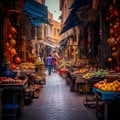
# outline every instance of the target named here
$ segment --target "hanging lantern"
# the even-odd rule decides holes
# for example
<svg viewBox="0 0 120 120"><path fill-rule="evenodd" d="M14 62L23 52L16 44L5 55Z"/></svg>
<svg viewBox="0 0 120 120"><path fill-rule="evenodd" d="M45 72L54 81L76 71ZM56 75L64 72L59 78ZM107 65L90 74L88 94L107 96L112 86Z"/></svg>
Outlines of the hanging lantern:
<svg viewBox="0 0 120 120"><path fill-rule="evenodd" d="M10 45L14 46L16 43L17 42L13 39L10 40Z"/></svg>
<svg viewBox="0 0 120 120"><path fill-rule="evenodd" d="M10 34L12 33L8 34L8 39L12 39L12 34Z"/></svg>
<svg viewBox="0 0 120 120"><path fill-rule="evenodd" d="M116 47L114 47L116 46L112 47L112 51L116 51Z"/></svg>
<svg viewBox="0 0 120 120"><path fill-rule="evenodd" d="M12 56L14 56L16 54L16 50L13 48L12 47L11 51L10 51Z"/></svg>
<svg viewBox="0 0 120 120"><path fill-rule="evenodd" d="M21 64L21 59L18 57L15 58L15 63L19 64L20 62Z"/></svg>
<svg viewBox="0 0 120 120"><path fill-rule="evenodd" d="M11 48L10 45L7 49L7 52L10 53L11 52Z"/></svg>
<svg viewBox="0 0 120 120"><path fill-rule="evenodd" d="M110 35L113 35L114 34L114 30L112 29L110 29L109 33L110 31Z"/></svg>
<svg viewBox="0 0 120 120"><path fill-rule="evenodd" d="M8 26L10 29L11 25L11 24L9 20L8 21Z"/></svg>
<svg viewBox="0 0 120 120"><path fill-rule="evenodd" d="M117 17L118 15L119 17L119 12L116 8L113 12L113 15Z"/></svg>
<svg viewBox="0 0 120 120"><path fill-rule="evenodd" d="M7 48L9 47L9 43L7 42L5 45L6 49Z"/></svg>
<svg viewBox="0 0 120 120"><path fill-rule="evenodd" d="M10 30L11 33L17 33L16 29L13 27L11 27Z"/></svg>
<svg viewBox="0 0 120 120"><path fill-rule="evenodd" d="M108 62L112 62L112 58L110 56L108 59Z"/></svg>

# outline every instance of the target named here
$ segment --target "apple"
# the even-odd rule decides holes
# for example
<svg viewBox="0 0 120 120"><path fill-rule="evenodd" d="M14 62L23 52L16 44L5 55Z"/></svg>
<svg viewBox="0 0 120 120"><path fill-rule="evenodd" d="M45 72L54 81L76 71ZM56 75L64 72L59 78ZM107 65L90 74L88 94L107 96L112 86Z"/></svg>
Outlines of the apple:
<svg viewBox="0 0 120 120"><path fill-rule="evenodd" d="M12 39L12 34L8 34L8 39Z"/></svg>
<svg viewBox="0 0 120 120"><path fill-rule="evenodd" d="M19 64L20 62L21 64L21 59L18 57L15 58L15 63Z"/></svg>

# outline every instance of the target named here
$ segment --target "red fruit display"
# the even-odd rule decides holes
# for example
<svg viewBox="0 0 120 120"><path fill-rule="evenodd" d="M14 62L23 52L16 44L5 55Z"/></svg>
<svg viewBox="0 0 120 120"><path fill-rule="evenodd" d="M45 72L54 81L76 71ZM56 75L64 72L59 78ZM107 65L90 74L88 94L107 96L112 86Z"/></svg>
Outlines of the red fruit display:
<svg viewBox="0 0 120 120"><path fill-rule="evenodd" d="M115 67L115 72L120 72L120 67L118 66Z"/></svg>
<svg viewBox="0 0 120 120"><path fill-rule="evenodd" d="M21 59L18 57L15 58L15 63L19 64L20 62L21 64Z"/></svg>
<svg viewBox="0 0 120 120"><path fill-rule="evenodd" d="M12 33L17 33L16 29L13 27L11 27L10 30L11 33L14 34Z"/></svg>
<svg viewBox="0 0 120 120"><path fill-rule="evenodd" d="M12 39L12 34L8 34L8 39Z"/></svg>

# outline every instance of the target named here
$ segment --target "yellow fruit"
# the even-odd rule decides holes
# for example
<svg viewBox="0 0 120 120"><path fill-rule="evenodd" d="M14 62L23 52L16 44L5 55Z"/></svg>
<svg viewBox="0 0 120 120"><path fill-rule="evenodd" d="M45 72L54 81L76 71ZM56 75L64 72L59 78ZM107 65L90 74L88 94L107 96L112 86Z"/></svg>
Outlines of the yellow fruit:
<svg viewBox="0 0 120 120"><path fill-rule="evenodd" d="M108 62L112 62L112 58L110 58L112 57L108 58Z"/></svg>
<svg viewBox="0 0 120 120"><path fill-rule="evenodd" d="M10 40L10 45L14 46L16 43L17 42L13 39Z"/></svg>
<svg viewBox="0 0 120 120"><path fill-rule="evenodd" d="M16 29L13 27L11 27L10 30L11 33L17 33Z"/></svg>
<svg viewBox="0 0 120 120"><path fill-rule="evenodd" d="M8 42L5 44L6 48L10 47L9 46L9 43Z"/></svg>
<svg viewBox="0 0 120 120"><path fill-rule="evenodd" d="M112 47L112 51L115 51L116 49L116 47Z"/></svg>
<svg viewBox="0 0 120 120"><path fill-rule="evenodd" d="M12 47L11 51L10 51L12 56L14 56L16 54L16 50L13 48Z"/></svg>

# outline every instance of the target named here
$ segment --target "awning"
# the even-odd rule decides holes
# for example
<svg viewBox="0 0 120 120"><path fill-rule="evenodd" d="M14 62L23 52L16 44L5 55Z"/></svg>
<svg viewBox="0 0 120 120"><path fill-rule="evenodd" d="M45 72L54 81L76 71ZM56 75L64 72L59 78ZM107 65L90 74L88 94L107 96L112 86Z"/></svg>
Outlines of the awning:
<svg viewBox="0 0 120 120"><path fill-rule="evenodd" d="M24 6L23 11L28 15L31 22L31 24L35 25L33 26L38 26L42 23L44 23L49 24L48 19L48 14L47 7L44 5L37 2L33 0L26 0Z"/></svg>
<svg viewBox="0 0 120 120"><path fill-rule="evenodd" d="M88 21L92 20L94 16L94 12L92 8L91 8L89 4L88 4L84 6L75 11L76 14L80 21Z"/></svg>
<svg viewBox="0 0 120 120"><path fill-rule="evenodd" d="M76 10L81 7L90 3L91 0L74 0L71 6L70 5L70 9L72 9Z"/></svg>
<svg viewBox="0 0 120 120"><path fill-rule="evenodd" d="M68 40L68 38L65 38L61 40L60 43L61 46L66 44Z"/></svg>
<svg viewBox="0 0 120 120"><path fill-rule="evenodd" d="M90 0L74 0L74 1L70 8L71 10L71 11L68 17L64 23L62 29L60 33L60 35L72 28L78 25L82 22L84 21L84 17L80 19L79 15L78 14L80 13L77 12L79 8L80 9L82 7L83 7L89 4L90 2ZM80 10L78 11L82 11L84 10Z"/></svg>
<svg viewBox="0 0 120 120"><path fill-rule="evenodd" d="M64 46L67 42L73 35L71 34L69 35L63 39L59 42L60 46Z"/></svg>
<svg viewBox="0 0 120 120"><path fill-rule="evenodd" d="M41 40L40 39L40 43L41 43L48 46L52 47L53 48L58 47L60 46L56 46L45 41Z"/></svg>
<svg viewBox="0 0 120 120"><path fill-rule="evenodd" d="M75 13L73 12L72 11L66 20L60 33L60 35L72 28L79 24L79 19Z"/></svg>

